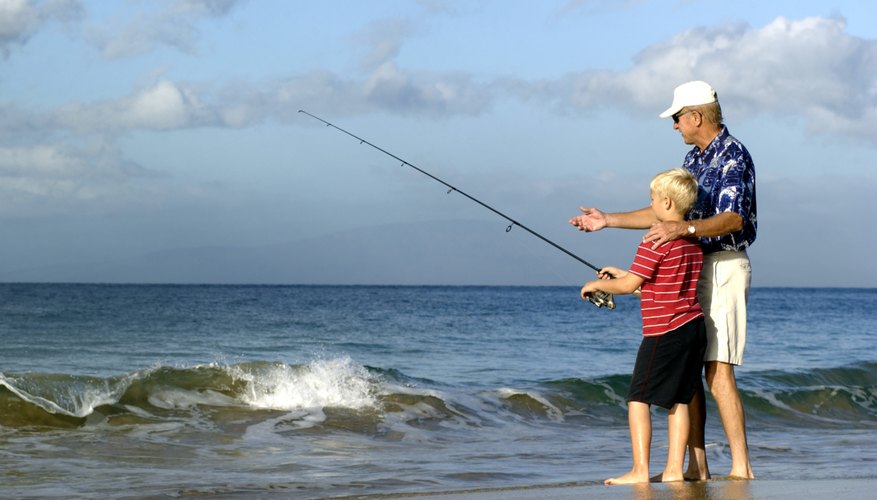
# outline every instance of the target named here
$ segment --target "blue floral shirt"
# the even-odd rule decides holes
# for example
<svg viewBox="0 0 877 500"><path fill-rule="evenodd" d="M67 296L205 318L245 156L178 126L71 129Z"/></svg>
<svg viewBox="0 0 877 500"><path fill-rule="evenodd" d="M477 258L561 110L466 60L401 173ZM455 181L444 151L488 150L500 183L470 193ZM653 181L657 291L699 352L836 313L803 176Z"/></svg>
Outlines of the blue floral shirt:
<svg viewBox="0 0 877 500"><path fill-rule="evenodd" d="M736 212L742 217L743 226L741 231L717 237L699 239L704 253L722 250L743 250L753 243L756 237L757 221L754 163L749 153L741 142L729 134L728 129L724 127L716 138L701 152L697 146L686 155L683 166L694 174L698 180L699 188L698 199L688 215L691 220L704 219L726 212Z"/></svg>

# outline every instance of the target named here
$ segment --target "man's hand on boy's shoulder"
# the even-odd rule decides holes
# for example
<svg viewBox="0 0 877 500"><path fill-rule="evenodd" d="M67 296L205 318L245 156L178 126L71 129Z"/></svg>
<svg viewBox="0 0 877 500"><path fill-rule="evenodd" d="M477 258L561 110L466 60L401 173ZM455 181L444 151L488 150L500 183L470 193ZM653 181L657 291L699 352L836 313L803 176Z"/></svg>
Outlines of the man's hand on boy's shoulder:
<svg viewBox="0 0 877 500"><path fill-rule="evenodd" d="M665 221L653 223L643 238L643 242L653 242L652 249L656 249L665 243L679 239L688 235L688 227L689 223L684 221Z"/></svg>

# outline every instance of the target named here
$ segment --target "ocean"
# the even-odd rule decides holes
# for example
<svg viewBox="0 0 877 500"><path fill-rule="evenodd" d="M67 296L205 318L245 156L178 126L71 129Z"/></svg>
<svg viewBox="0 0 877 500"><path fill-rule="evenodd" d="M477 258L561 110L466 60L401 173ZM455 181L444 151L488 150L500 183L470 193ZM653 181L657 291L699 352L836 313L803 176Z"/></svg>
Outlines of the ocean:
<svg viewBox="0 0 877 500"><path fill-rule="evenodd" d="M641 332L637 299L616 296L617 310L598 309L580 299L575 287L229 286L150 285L0 284L0 498L259 497L312 498L454 491L477 488L596 483L630 469L630 448L624 398ZM751 294L746 359L736 372L745 407L754 472L760 480L877 478L877 289L755 288ZM708 397L707 452L713 474L721 477L730 469L730 456L713 401ZM666 457L666 411L655 409L652 469L660 471Z"/></svg>

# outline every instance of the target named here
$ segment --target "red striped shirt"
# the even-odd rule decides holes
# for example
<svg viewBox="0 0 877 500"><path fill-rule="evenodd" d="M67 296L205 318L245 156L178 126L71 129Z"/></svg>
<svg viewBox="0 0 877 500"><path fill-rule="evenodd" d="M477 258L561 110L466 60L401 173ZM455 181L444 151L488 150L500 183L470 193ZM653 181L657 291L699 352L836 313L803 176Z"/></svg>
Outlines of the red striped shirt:
<svg viewBox="0 0 877 500"><path fill-rule="evenodd" d="M644 336L656 336L665 334L703 315L702 309L696 298L696 286L703 263L703 255L699 246L685 239L680 239L666 243L655 250L651 249L652 243L642 243L638 249L630 271L645 280L641 288L641 308Z"/></svg>

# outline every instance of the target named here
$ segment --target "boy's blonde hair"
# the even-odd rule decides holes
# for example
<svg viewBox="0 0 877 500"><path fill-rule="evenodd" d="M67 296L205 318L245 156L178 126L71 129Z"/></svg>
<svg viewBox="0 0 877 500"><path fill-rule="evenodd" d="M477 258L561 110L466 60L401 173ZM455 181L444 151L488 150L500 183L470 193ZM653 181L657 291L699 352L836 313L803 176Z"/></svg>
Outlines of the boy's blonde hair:
<svg viewBox="0 0 877 500"><path fill-rule="evenodd" d="M685 215L694 205L696 201L698 192L698 186L697 179L687 170L680 167L661 172L654 177L650 184L650 189L661 196L665 196L671 199L676 206L680 214Z"/></svg>

